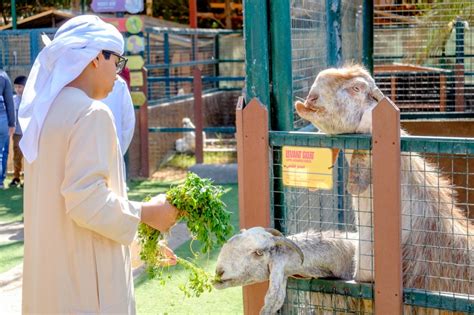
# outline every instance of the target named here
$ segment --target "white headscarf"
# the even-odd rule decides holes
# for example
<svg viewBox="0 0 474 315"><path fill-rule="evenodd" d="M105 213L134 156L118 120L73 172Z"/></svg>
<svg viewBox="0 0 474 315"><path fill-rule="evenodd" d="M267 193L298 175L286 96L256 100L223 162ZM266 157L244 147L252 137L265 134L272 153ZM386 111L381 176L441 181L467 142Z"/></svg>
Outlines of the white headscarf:
<svg viewBox="0 0 474 315"><path fill-rule="evenodd" d="M63 88L69 83L79 76L89 63L103 50L109 50L119 54L123 54L124 44L123 37L117 29L110 24L106 23L96 16L90 15L83 15L71 19L61 26L56 33L54 38L39 54L35 61L26 83L19 110L19 121L23 134L20 144L21 149L27 161L31 163L36 159L38 152L39 138L45 118L52 103Z"/></svg>

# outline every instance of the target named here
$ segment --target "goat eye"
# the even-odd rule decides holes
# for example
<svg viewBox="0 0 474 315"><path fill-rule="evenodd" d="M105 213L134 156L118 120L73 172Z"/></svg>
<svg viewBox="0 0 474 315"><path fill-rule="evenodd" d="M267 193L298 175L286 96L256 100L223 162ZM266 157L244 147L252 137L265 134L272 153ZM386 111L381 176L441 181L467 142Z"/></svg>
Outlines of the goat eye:
<svg viewBox="0 0 474 315"><path fill-rule="evenodd" d="M258 256L262 256L263 255L263 251L259 250L256 250L254 253Z"/></svg>
<svg viewBox="0 0 474 315"><path fill-rule="evenodd" d="M360 88L356 86L352 87L352 89L356 92L360 92Z"/></svg>

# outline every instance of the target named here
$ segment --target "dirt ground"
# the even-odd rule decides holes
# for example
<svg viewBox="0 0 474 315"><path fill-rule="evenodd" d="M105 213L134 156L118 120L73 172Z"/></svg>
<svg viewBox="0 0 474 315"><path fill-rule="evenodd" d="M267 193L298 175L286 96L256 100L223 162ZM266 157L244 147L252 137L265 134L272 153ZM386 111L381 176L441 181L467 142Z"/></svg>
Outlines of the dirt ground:
<svg viewBox="0 0 474 315"><path fill-rule="evenodd" d="M181 180L185 178L188 171L183 169L176 168L170 167L165 167L155 172L151 177L151 179L161 181L176 181Z"/></svg>

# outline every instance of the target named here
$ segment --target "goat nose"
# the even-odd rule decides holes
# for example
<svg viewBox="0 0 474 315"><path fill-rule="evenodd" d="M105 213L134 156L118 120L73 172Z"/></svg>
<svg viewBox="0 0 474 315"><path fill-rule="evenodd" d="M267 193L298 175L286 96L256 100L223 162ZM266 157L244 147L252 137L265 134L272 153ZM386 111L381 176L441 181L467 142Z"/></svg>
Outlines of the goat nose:
<svg viewBox="0 0 474 315"><path fill-rule="evenodd" d="M310 93L306 99L306 105L313 106L311 105L315 105L313 104L316 103L319 98L319 94L317 93L311 92L313 93Z"/></svg>
<svg viewBox="0 0 474 315"><path fill-rule="evenodd" d="M222 268L216 268L216 274L219 278L220 277L224 274L224 269Z"/></svg>

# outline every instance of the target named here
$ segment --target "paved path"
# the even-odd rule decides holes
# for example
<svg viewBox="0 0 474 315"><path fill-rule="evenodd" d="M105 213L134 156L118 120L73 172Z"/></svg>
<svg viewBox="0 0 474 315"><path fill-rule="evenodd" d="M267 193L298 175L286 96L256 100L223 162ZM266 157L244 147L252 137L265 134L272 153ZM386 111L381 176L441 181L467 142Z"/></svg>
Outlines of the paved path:
<svg viewBox="0 0 474 315"><path fill-rule="evenodd" d="M22 271L23 265L21 264L9 270L0 274L0 315L21 314L21 299L22 277ZM0 224L0 243L12 242L16 241L23 240L23 223L16 222L11 224ZM189 233L185 223L181 223L172 228L169 234L168 244L170 248L175 249L185 242L189 239ZM143 271L144 269L138 258L138 248L136 244L132 244L132 262L134 278L138 277Z"/></svg>

